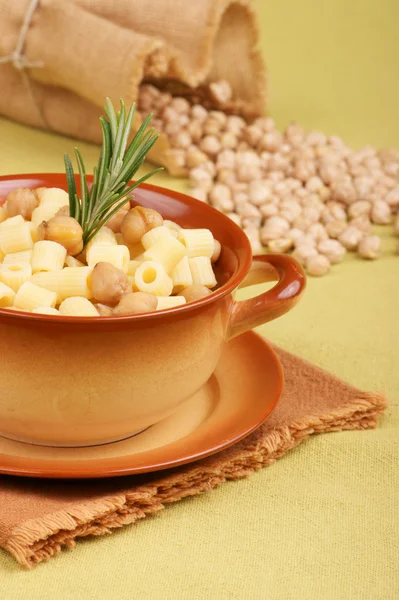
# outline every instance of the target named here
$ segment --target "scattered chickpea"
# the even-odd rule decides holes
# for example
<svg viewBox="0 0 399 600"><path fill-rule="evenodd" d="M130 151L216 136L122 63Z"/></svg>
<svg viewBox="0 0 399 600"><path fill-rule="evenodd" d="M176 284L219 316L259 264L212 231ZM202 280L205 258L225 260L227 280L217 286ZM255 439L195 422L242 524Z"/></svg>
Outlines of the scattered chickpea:
<svg viewBox="0 0 399 600"><path fill-rule="evenodd" d="M355 250L363 236L363 232L356 227L352 225L347 227L338 237L339 242L348 250Z"/></svg>
<svg viewBox="0 0 399 600"><path fill-rule="evenodd" d="M389 204L382 200L374 202L371 212L371 219L373 223L378 224L389 224L392 219L391 210Z"/></svg>
<svg viewBox="0 0 399 600"><path fill-rule="evenodd" d="M327 239L320 241L317 247L319 253L326 256L331 264L335 264L341 262L346 254L346 250L344 246L337 240L333 239Z"/></svg>
<svg viewBox="0 0 399 600"><path fill-rule="evenodd" d="M9 193L6 199L7 205L7 211L8 217L12 217L20 215L26 220L30 220L34 209L38 207L39 203L39 199L35 191L25 188L19 188Z"/></svg>
<svg viewBox="0 0 399 600"><path fill-rule="evenodd" d="M206 135L201 141L199 145L200 149L205 153L209 155L214 156L221 150L221 144L218 138L214 135Z"/></svg>
<svg viewBox="0 0 399 600"><path fill-rule="evenodd" d="M329 272L330 268L330 262L326 256L316 253L316 254L307 258L305 265L308 274L312 276L323 276Z"/></svg>
<svg viewBox="0 0 399 600"><path fill-rule="evenodd" d="M186 156L186 163L188 168L191 169L196 167L202 164L208 160L208 158L206 154L197 149L192 149L187 151Z"/></svg>
<svg viewBox="0 0 399 600"><path fill-rule="evenodd" d="M206 190L202 188L191 188L190 191L190 195L195 198L203 202L207 202L208 200L208 194Z"/></svg>
<svg viewBox="0 0 399 600"><path fill-rule="evenodd" d="M268 248L271 252L276 253L284 253L288 251L292 248L293 244L293 243L292 239L288 238L281 238L273 240L268 241Z"/></svg>
<svg viewBox="0 0 399 600"><path fill-rule="evenodd" d="M154 295L141 292L131 292L123 295L118 304L113 310L113 315L116 316L145 313L155 311L157 306L157 299Z"/></svg>
<svg viewBox="0 0 399 600"><path fill-rule="evenodd" d="M379 257L381 244L381 238L376 235L371 235L363 237L359 244L358 249L358 253L362 258L369 259L375 259Z"/></svg>
<svg viewBox="0 0 399 600"><path fill-rule="evenodd" d="M210 202L214 207L223 212L230 212L234 210L234 203L232 197L231 188L226 185L222 183L218 183L214 185L209 194L209 198Z"/></svg>
<svg viewBox="0 0 399 600"><path fill-rule="evenodd" d="M303 267L309 258L313 256L317 256L318 254L316 248L313 246L304 243L297 246L293 252L292 255Z"/></svg>
<svg viewBox="0 0 399 600"><path fill-rule="evenodd" d="M237 213L233 212L225 213L227 214L225 215L237 225L240 227L242 226L241 218Z"/></svg>

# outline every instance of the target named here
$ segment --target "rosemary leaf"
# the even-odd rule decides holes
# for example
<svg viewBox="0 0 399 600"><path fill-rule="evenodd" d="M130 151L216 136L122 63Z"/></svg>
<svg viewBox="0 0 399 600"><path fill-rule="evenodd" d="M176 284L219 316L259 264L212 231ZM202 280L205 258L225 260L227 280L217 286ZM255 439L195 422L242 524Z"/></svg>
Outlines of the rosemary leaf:
<svg viewBox="0 0 399 600"><path fill-rule="evenodd" d="M76 219L76 188L74 172L72 164L68 154L64 154L64 160L67 180L68 188L69 199L70 215Z"/></svg>

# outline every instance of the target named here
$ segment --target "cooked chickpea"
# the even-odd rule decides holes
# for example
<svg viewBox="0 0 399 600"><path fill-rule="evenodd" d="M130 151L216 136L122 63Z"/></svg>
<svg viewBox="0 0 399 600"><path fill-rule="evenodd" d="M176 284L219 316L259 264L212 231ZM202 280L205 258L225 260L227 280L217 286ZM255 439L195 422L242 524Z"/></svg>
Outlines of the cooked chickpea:
<svg viewBox="0 0 399 600"><path fill-rule="evenodd" d="M114 306L118 303L124 294L131 290L131 287L128 279L125 273L110 263L104 262L100 262L94 266L91 276L91 286L94 299L98 302Z"/></svg>
<svg viewBox="0 0 399 600"><path fill-rule="evenodd" d="M333 239L326 239L321 241L320 242L317 248L319 252L327 257L331 264L335 264L341 262L346 254L346 250L344 246L337 240Z"/></svg>
<svg viewBox="0 0 399 600"><path fill-rule="evenodd" d="M12 217L20 215L26 220L30 220L34 209L38 207L39 203L39 199L35 191L25 188L19 188L9 193L6 199L7 205L7 211L8 217Z"/></svg>
<svg viewBox="0 0 399 600"><path fill-rule="evenodd" d="M211 263L215 263L219 258L221 253L221 245L219 241L215 239L214 242L214 250L211 259Z"/></svg>
<svg viewBox="0 0 399 600"><path fill-rule="evenodd" d="M70 215L70 209L69 205L64 205L66 206L62 206L57 212L55 216L65 216L69 217Z"/></svg>
<svg viewBox="0 0 399 600"><path fill-rule="evenodd" d="M194 301L209 295L212 293L210 289L200 284L193 284L183 289L179 294L185 298L187 303Z"/></svg>
<svg viewBox="0 0 399 600"><path fill-rule="evenodd" d="M113 312L113 311L112 307L106 305L101 303L95 303L94 306L99 314L99 316L104 317L112 316Z"/></svg>
<svg viewBox="0 0 399 600"><path fill-rule="evenodd" d="M119 233L121 230L121 225L130 207L130 202L128 202L108 220L106 224L108 228L112 230L115 233Z"/></svg>
<svg viewBox="0 0 399 600"><path fill-rule="evenodd" d="M67 216L55 216L47 222L43 220L42 224L38 227L38 235L39 239L53 241L58 243L64 247L69 255L74 256L78 255L83 249L83 231L81 226L74 218Z"/></svg>
<svg viewBox="0 0 399 600"><path fill-rule="evenodd" d="M121 225L121 232L127 244L131 245L139 243L144 234L154 228L163 225L163 218L158 212L152 209L139 206L137 207L130 209L126 215L125 215Z"/></svg>
<svg viewBox="0 0 399 600"><path fill-rule="evenodd" d="M114 308L113 313L114 316L118 316L145 313L155 311L157 306L157 299L154 295L141 292L131 292L122 296L118 305Z"/></svg>

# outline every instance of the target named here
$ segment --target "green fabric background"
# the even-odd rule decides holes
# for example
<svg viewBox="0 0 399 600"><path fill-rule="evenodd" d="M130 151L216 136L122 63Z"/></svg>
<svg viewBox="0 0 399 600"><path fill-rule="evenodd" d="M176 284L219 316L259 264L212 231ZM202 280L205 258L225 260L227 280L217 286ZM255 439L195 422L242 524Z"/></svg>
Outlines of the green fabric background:
<svg viewBox="0 0 399 600"><path fill-rule="evenodd" d="M384 234L383 259L370 264L351 257L322 280L310 280L305 298L293 312L259 330L271 340L327 369L363 389L386 391L391 404L377 431L331 434L312 438L272 466L244 481L226 484L214 492L171 506L163 513L101 539L87 540L31 572L23 572L12 558L0 550L0 600L206 600L313 600L318 598L344 600L390 600L398 597L399 528L398 431L399 370L397 357L399 350L399 258L392 255L395 241L388 230ZM352 144L399 145L399 80L397 76L399 4L394 0L315 0L268 2L256 0L261 19L263 49L271 74L271 111L281 127L294 118L306 126L341 135ZM73 141L0 120L0 173L61 171L63 152L72 150ZM156 178L160 184L183 190L186 184L163 175ZM97 148L79 143L88 164L96 162Z"/></svg>

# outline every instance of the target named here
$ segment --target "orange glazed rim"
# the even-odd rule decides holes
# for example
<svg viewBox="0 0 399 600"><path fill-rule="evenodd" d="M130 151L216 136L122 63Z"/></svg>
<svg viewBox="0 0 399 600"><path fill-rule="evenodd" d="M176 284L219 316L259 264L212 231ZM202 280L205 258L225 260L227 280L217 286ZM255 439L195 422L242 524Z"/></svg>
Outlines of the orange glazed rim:
<svg viewBox="0 0 399 600"><path fill-rule="evenodd" d="M230 219L223 214L207 204L180 192L152 184L143 183L135 190L140 193L140 189L154 192L176 200L184 207L193 208L209 220L210 229L214 221L222 223L224 229L227 229L233 238L235 250L241 250L238 260L238 268L225 284L208 296L184 305L149 313L119 316L91 317L76 317L53 315L46 315L0 308L0 321L19 321L78 324L91 324L139 322L162 319L166 314L170 316L186 314L212 303L233 292L243 280L250 270L252 261L252 253L250 243L245 233ZM20 174L0 176L0 206L2 198L2 187L5 182L24 184L28 187L61 187L66 188L66 176L62 173L34 173L32 174ZM88 182L92 181L92 175L87 175ZM75 178L79 182L79 175Z"/></svg>

